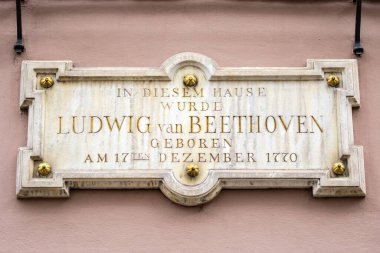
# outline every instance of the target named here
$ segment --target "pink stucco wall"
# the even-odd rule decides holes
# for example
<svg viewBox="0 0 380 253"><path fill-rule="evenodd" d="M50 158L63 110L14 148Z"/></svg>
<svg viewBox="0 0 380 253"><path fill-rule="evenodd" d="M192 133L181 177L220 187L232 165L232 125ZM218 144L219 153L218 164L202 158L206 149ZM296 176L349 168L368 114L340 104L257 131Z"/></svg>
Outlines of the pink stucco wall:
<svg viewBox="0 0 380 253"><path fill-rule="evenodd" d="M213 201L203 206L190 208L173 204L158 191L88 191L84 190L72 191L70 199L17 200L15 193L16 160L17 148L26 145L27 114L18 109L21 60L73 60L76 66L159 66L164 60L178 52L191 51L207 54L222 66L304 66L307 58L354 58L352 52L355 7L350 0L334 1L259 1L220 0L114 1L64 1L28 0L23 8L23 17L26 52L19 57L11 50L15 39L15 10L13 1L0 1L0 195L0 252L380 252L380 65L380 2L364 1L362 35L365 54L359 59L361 108L354 111L355 144L364 146L367 188L367 198L319 199L313 198L310 190L225 190Z"/></svg>

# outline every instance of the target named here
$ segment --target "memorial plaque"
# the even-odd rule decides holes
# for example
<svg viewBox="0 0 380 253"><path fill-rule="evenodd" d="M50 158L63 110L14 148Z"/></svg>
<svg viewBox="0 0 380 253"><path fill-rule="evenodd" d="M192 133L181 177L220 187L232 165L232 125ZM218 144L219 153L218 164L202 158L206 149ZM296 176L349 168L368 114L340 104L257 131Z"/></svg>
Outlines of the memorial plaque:
<svg viewBox="0 0 380 253"><path fill-rule="evenodd" d="M17 169L17 196L21 198L38 197L69 197L69 189L160 189L170 200L183 205L195 205L205 203L213 198L223 189L298 188L312 188L313 195L317 197L365 196L365 183L362 147L354 145L352 117L352 107L359 107L359 92L358 73L356 60L308 60L305 68L230 68L220 67L208 57L193 53L181 53L170 58L157 68L75 68L70 61L26 61L22 63L20 105L22 110L28 110L28 146L19 149Z"/></svg>

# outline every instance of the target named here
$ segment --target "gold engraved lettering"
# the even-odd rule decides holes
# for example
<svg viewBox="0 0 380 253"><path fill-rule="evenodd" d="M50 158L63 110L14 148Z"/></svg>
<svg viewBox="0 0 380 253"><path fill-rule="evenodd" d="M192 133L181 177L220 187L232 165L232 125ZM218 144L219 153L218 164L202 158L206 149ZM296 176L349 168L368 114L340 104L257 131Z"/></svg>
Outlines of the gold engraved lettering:
<svg viewBox="0 0 380 253"><path fill-rule="evenodd" d="M143 97L147 97L150 96L150 89L148 88L143 88Z"/></svg>
<svg viewBox="0 0 380 253"><path fill-rule="evenodd" d="M89 133L97 133L101 131L102 130L103 122L101 118L97 116L90 116L90 129ZM95 132L94 129L94 119L97 119L98 121L98 128Z"/></svg>
<svg viewBox="0 0 380 253"><path fill-rule="evenodd" d="M173 103L174 102L168 103L160 102L162 103L160 103L163 109L165 110L169 110L170 111L172 107Z"/></svg>
<svg viewBox="0 0 380 253"><path fill-rule="evenodd" d="M231 131L231 129L228 130L230 131L226 131L225 128L226 126L227 128L229 123L224 121L224 120L226 117L229 121L230 117L228 116L221 116L221 133L230 133Z"/></svg>
<svg viewBox="0 0 380 253"><path fill-rule="evenodd" d="M86 163L93 163L93 161L90 155L88 154L86 157L85 161L83 162Z"/></svg>
<svg viewBox="0 0 380 253"><path fill-rule="evenodd" d="M203 92L203 88L198 89L194 88L195 95L198 97L204 97Z"/></svg>
<svg viewBox="0 0 380 253"><path fill-rule="evenodd" d="M265 121L265 126L266 130L270 133L272 133L276 131L277 125L276 119L272 116L268 116ZM268 124L269 126L268 122L268 119L272 119L273 125L272 123L272 128L270 131Z"/></svg>
<svg viewBox="0 0 380 253"><path fill-rule="evenodd" d="M189 93L189 89L187 88L186 87L183 91L183 97L191 97L191 95Z"/></svg>
<svg viewBox="0 0 380 253"><path fill-rule="evenodd" d="M260 87L258 91L258 95L261 96L266 96L266 91L264 87Z"/></svg>
<svg viewBox="0 0 380 253"><path fill-rule="evenodd" d="M280 114L279 116L280 122L281 122L286 132L288 131L290 125L293 118L293 116L291 116L291 118L286 126L286 123L285 123L283 118Z"/></svg>
<svg viewBox="0 0 380 253"><path fill-rule="evenodd" d="M323 129L322 128L318 122L312 114L311 117L312 121L311 128L312 128L311 133L314 133L313 129L314 131L313 124L314 126L313 122L316 124L319 129L321 133L323 133Z"/></svg>
<svg viewBox="0 0 380 253"><path fill-rule="evenodd" d="M215 116L206 116L206 131L204 132L209 133L216 133L215 125L214 125L215 123ZM210 131L209 128L210 126L214 126L214 130L215 131ZM210 120L210 119L212 119L211 123Z"/></svg>
<svg viewBox="0 0 380 253"><path fill-rule="evenodd" d="M162 153L159 153L159 161L161 162L165 162L167 157L166 154Z"/></svg>
<svg viewBox="0 0 380 253"><path fill-rule="evenodd" d="M168 93L168 89L166 88L162 88L162 97L170 97L170 95Z"/></svg>
<svg viewBox="0 0 380 253"><path fill-rule="evenodd" d="M210 155L210 162L219 162L219 154L217 154L214 156L211 152Z"/></svg>
<svg viewBox="0 0 380 253"><path fill-rule="evenodd" d="M231 162L231 154L229 153L223 153L225 163L226 162Z"/></svg>
<svg viewBox="0 0 380 253"><path fill-rule="evenodd" d="M199 148L208 148L206 144L206 139L199 139Z"/></svg>
<svg viewBox="0 0 380 253"><path fill-rule="evenodd" d="M221 102L214 102L214 111L222 111L223 107Z"/></svg>
<svg viewBox="0 0 380 253"><path fill-rule="evenodd" d="M104 155L98 154L98 158L97 162L99 163L100 162L106 162L104 163L108 162L107 154L102 154Z"/></svg>
<svg viewBox="0 0 380 253"><path fill-rule="evenodd" d="M197 116L190 116L190 133L197 133L201 132L201 125L199 124L200 120L201 119ZM194 130L194 126L198 127L197 128L197 131ZM196 121L194 120L195 118L196 120Z"/></svg>
<svg viewBox="0 0 380 253"><path fill-rule="evenodd" d="M69 132L70 131L64 132L62 132L62 118L64 117L60 116L58 118L59 124L57 125L59 125L58 129L58 133L56 134L68 134Z"/></svg>
<svg viewBox="0 0 380 253"><path fill-rule="evenodd" d="M212 143L212 146L210 147L215 148L220 148L220 144L219 139L213 138L211 139Z"/></svg>
<svg viewBox="0 0 380 253"><path fill-rule="evenodd" d="M238 130L237 132L239 133L243 133L242 128L242 118L246 118L246 116L233 116L233 118L238 118Z"/></svg>
<svg viewBox="0 0 380 253"><path fill-rule="evenodd" d="M195 146L195 140L193 139L189 139L187 142L188 147L190 148L194 148Z"/></svg>
<svg viewBox="0 0 380 253"><path fill-rule="evenodd" d="M185 157L184 162L193 162L193 159L190 160L191 154L193 153L184 153Z"/></svg>
<svg viewBox="0 0 380 253"><path fill-rule="evenodd" d="M159 153L159 161L162 163L168 162L167 163L173 162L177 163L182 162L186 163L191 162L205 163L209 162L214 163L242 163L246 162L255 163L256 161L253 153L227 153L229 152L221 153L207 153L203 152L195 153L181 153L174 152L170 153Z"/></svg>
<svg viewBox="0 0 380 253"><path fill-rule="evenodd" d="M198 161L201 162L206 162L208 161L204 158L205 154L206 153L198 153Z"/></svg>
<svg viewBox="0 0 380 253"><path fill-rule="evenodd" d="M159 148L160 147L159 142L156 138L153 138L153 140L152 138L150 142L151 146L151 147L155 148Z"/></svg>
<svg viewBox="0 0 380 253"><path fill-rule="evenodd" d="M118 88L117 91L117 97L132 97L133 95L133 88L128 88L130 89L124 88Z"/></svg>
<svg viewBox="0 0 380 253"><path fill-rule="evenodd" d="M145 130L142 130L141 127L142 123L141 125L141 120L145 118L146 120L147 118L148 122L150 121L150 117L142 116L138 118L137 121L137 128L138 132L143 133L148 133L152 132L150 130L150 124L148 123L145 124Z"/></svg>
<svg viewBox="0 0 380 253"><path fill-rule="evenodd" d="M252 153L248 153L248 162L256 162L256 160L254 158L254 154Z"/></svg>
<svg viewBox="0 0 380 253"><path fill-rule="evenodd" d="M164 139L164 148L173 148L172 144L172 140L170 139Z"/></svg>
<svg viewBox="0 0 380 253"><path fill-rule="evenodd" d="M244 154L241 153L235 153L235 161L238 162L244 162L243 158L242 160L242 155Z"/></svg>
<svg viewBox="0 0 380 253"><path fill-rule="evenodd" d="M177 139L177 144L176 148L183 148L183 139Z"/></svg>
<svg viewBox="0 0 380 253"><path fill-rule="evenodd" d="M178 153L172 153L172 157L171 161L174 162L180 162L180 160L178 158Z"/></svg>
<svg viewBox="0 0 380 253"><path fill-rule="evenodd" d="M257 133L261 133L260 128L260 116L257 116Z"/></svg>
<svg viewBox="0 0 380 253"><path fill-rule="evenodd" d="M82 117L82 122L81 126L82 126L80 131L77 131L76 126L76 120L77 116L73 116L72 119L72 129L75 134L83 133L84 131L84 126L85 118L87 117L83 116Z"/></svg>
<svg viewBox="0 0 380 253"><path fill-rule="evenodd" d="M302 127L305 127L305 120L307 116L297 116L298 118L298 122L297 120L298 126L298 133L308 133L308 132L307 128L306 130L301 130Z"/></svg>
<svg viewBox="0 0 380 253"><path fill-rule="evenodd" d="M116 125L117 130L120 131L125 119L125 116L122 117L122 120L120 124L117 118L114 118L112 124L111 123L109 118L111 117L109 116L104 116L106 119L107 124L110 131L111 133L115 125Z"/></svg>

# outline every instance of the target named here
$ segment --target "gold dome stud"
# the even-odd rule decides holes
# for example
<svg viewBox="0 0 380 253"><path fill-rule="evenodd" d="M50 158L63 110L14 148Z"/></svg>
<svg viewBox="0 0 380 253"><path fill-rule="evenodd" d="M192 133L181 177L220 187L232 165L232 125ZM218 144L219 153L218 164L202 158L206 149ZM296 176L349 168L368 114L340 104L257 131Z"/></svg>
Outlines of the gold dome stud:
<svg viewBox="0 0 380 253"><path fill-rule="evenodd" d="M343 175L345 171L345 167L343 163L342 162L338 162L334 164L332 170L334 174L339 175Z"/></svg>
<svg viewBox="0 0 380 253"><path fill-rule="evenodd" d="M186 171L187 175L191 177L195 177L199 175L199 169L198 165L194 164L191 164L186 167Z"/></svg>
<svg viewBox="0 0 380 253"><path fill-rule="evenodd" d="M52 172L51 167L48 163L44 162L39 164L37 170L39 175L43 176L47 176Z"/></svg>
<svg viewBox="0 0 380 253"><path fill-rule="evenodd" d="M193 87L197 85L198 84L198 80L196 76L192 74L189 74L184 76L183 81L184 85L188 87Z"/></svg>
<svg viewBox="0 0 380 253"><path fill-rule="evenodd" d="M327 77L327 82L330 87L335 87L339 85L340 84L340 80L339 77L334 75L329 75L331 76Z"/></svg>
<svg viewBox="0 0 380 253"><path fill-rule="evenodd" d="M44 76L46 77L42 77L40 80L40 85L44 88L48 88L52 87L54 83L54 79L50 76Z"/></svg>

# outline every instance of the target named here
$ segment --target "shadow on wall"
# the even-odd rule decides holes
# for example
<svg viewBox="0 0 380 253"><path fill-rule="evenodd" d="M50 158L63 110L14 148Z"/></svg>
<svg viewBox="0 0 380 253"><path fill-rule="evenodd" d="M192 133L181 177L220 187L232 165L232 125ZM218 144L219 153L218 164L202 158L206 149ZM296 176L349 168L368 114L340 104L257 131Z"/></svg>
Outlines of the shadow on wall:
<svg viewBox="0 0 380 253"><path fill-rule="evenodd" d="M142 207L148 209L155 209L159 207L165 209L177 210L187 213L195 213L210 209L226 209L226 203L228 203L228 209L245 208L243 207L251 208L256 204L259 206L269 206L283 210L286 208L293 209L296 207L300 210L306 207L310 212L320 216L324 212L328 212L328 215L337 216L341 216L345 213L353 213L363 211L364 198L316 198L312 197L311 189L281 189L259 190L229 190L223 189L215 199L205 204L191 207L187 207L174 203L168 199L158 190L70 190L71 195L68 199L23 199L17 201L20 206L29 213L38 212L53 212L56 210L69 209L81 202L81 206L87 208L98 207L100 202L102 206L113 206L116 208L127 207L125 208Z"/></svg>
<svg viewBox="0 0 380 253"><path fill-rule="evenodd" d="M179 0L139 0L119 1L121 0L107 1L89 0L83 1L57 1L53 0L54 4L51 5L32 2L25 2L24 7L38 5L38 9L32 11L36 14L42 12L46 15L53 15L62 11L67 11L67 9L61 10L60 7L71 8L71 14L75 13L79 13L83 15L87 7L91 7L91 12L95 10L103 13L109 11L118 11L130 15L146 13L161 15L164 11L167 14L180 12L184 14L189 13L209 13L211 9L215 11L247 13L253 14L255 13L266 14L289 15L289 13L302 15L314 13L335 13L341 9L337 8L337 2L346 7L354 13L354 9L355 4L350 1L325 1L321 0L313 1L293 0L295 1L283 0L272 1L260 0L207 0L201 1ZM45 12L50 9L53 12ZM284 13L283 8L288 10ZM314 8L317 4L319 8Z"/></svg>

